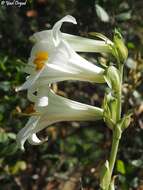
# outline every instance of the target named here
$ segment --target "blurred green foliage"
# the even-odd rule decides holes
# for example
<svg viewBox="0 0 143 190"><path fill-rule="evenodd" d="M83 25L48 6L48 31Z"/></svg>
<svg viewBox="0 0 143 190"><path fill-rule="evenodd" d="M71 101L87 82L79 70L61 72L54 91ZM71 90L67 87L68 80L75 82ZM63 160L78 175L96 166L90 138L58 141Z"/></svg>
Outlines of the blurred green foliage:
<svg viewBox="0 0 143 190"><path fill-rule="evenodd" d="M129 57L126 62L125 75L123 89L123 114L129 110L133 110L134 114L132 118L131 126L126 130L121 141L116 168L115 175L118 174L116 179L117 189L126 190L143 190L143 184L143 99L142 95L143 89L143 79L142 75L143 69L143 5L142 0L135 1L131 0L126 1L116 0L63 0L59 1L53 0L37 0L33 1L27 1L27 5L21 7L1 5L0 10L0 88L0 190L55 190L59 189L70 190L79 189L90 190L99 189L99 172L102 165L108 156L111 144L111 132L102 121L98 122L83 122L79 123L75 122L62 122L49 127L39 135L42 136L49 135L49 141L43 145L36 147L31 146L27 144L25 153L18 150L15 142L16 134L24 125L28 118L22 117L19 113L24 110L29 103L26 98L26 92L16 93L14 88L21 84L25 79L25 75L22 70L27 61L33 43L28 39L34 32L50 28L58 20L67 14L71 14L76 17L79 25L75 26L68 24L64 24L64 32L66 32L83 36L88 36L88 32L100 32L111 38L114 28L118 27L121 31L124 37L129 50ZM105 86L95 85L87 83L75 82L68 81L53 85L59 94L63 95L78 101L98 106L102 104L105 90ZM83 54L89 59L93 60L97 59L99 63L107 64L104 55ZM76 186L67 188L68 185L74 178ZM101 12L96 12L95 4L102 7ZM103 18L104 14L110 20ZM105 11L102 15L103 10Z"/></svg>

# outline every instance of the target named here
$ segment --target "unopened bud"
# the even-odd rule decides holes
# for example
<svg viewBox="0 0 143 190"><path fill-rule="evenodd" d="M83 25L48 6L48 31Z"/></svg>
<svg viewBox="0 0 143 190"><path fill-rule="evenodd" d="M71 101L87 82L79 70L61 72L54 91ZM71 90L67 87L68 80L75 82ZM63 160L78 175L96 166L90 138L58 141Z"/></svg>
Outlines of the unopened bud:
<svg viewBox="0 0 143 190"><path fill-rule="evenodd" d="M131 120L131 115L133 114L128 114L124 116L119 123L121 130L123 131L127 128L129 127Z"/></svg>
<svg viewBox="0 0 143 190"><path fill-rule="evenodd" d="M118 93L121 87L120 76L119 71L116 67L112 66L109 66L107 70L106 69L105 79L109 87L117 93Z"/></svg>
<svg viewBox="0 0 143 190"><path fill-rule="evenodd" d="M109 128L112 129L114 128L116 121L117 116L116 118L116 111L114 110L117 110L117 99L110 93L106 95L105 96L103 103L104 115L104 120Z"/></svg>
<svg viewBox="0 0 143 190"><path fill-rule="evenodd" d="M123 39L120 33L116 30L115 29L114 38L114 42L115 48L117 52L117 55L120 61L123 62L127 59L128 55L128 50L124 43Z"/></svg>

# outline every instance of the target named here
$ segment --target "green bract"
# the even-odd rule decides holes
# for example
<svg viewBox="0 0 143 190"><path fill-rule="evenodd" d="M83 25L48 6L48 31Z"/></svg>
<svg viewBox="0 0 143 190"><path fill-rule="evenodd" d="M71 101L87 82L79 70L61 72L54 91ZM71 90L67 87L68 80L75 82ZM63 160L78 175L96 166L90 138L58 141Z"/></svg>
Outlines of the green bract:
<svg viewBox="0 0 143 190"><path fill-rule="evenodd" d="M109 66L106 71L105 74L105 79L108 85L114 92L118 94L119 92L120 87L121 89L120 76L119 71L116 67L112 66Z"/></svg>
<svg viewBox="0 0 143 190"><path fill-rule="evenodd" d="M113 96L111 92L107 94L106 94L104 98L103 104L104 116L104 120L108 126L109 128L113 129L116 123L117 116L116 115L116 111L115 111L117 108L118 103L117 105L117 99Z"/></svg>

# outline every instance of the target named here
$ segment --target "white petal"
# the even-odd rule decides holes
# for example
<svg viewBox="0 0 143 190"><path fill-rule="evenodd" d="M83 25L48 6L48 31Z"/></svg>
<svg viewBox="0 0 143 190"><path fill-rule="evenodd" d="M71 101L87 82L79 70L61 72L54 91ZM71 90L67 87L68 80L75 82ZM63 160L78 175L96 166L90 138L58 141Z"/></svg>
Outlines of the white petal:
<svg viewBox="0 0 143 190"><path fill-rule="evenodd" d="M47 83L56 82L54 81L71 80L79 80L84 81L97 82L101 83L105 82L103 75L105 70L91 63L80 56L74 52L66 42L62 42L57 48L55 52L49 61L46 65L43 71L40 76L39 80L35 83L41 85L42 85L42 80L44 85L47 80Z"/></svg>
<svg viewBox="0 0 143 190"><path fill-rule="evenodd" d="M35 102L36 102L37 98L37 96L33 94L37 91L37 90L36 86L30 86L32 87L28 89L27 93L27 97L30 101Z"/></svg>
<svg viewBox="0 0 143 190"><path fill-rule="evenodd" d="M36 42L43 40L46 41L51 41L52 37L53 37L52 34L52 30L47 30L43 31L37 32L33 34L32 39L33 37L35 41L36 39Z"/></svg>
<svg viewBox="0 0 143 190"><path fill-rule="evenodd" d="M102 40L95 40L83 37L78 36L65 33L62 33L61 39L66 40L69 44L74 50L74 51L81 52L94 52L107 53L111 53L111 49L109 48L109 44ZM52 30L46 30L34 34L34 38L35 38L37 42L40 41L47 41L47 43L50 35L51 37Z"/></svg>
<svg viewBox="0 0 143 190"><path fill-rule="evenodd" d="M62 33L61 35L60 29L64 21L65 22L70 22L74 24L77 24L76 19L70 15L68 15L66 16L57 22L55 24L53 27L52 31L55 44L57 46L60 42L62 38Z"/></svg>
<svg viewBox="0 0 143 190"><path fill-rule="evenodd" d="M51 39L54 40L52 39L54 36L55 40L54 38L55 42L57 39L56 45L58 44L60 39L59 39L61 36L60 31L61 25L62 27L63 22L70 22L74 24L77 24L76 19L70 15L68 15L62 18L62 19L55 23L55 25L54 25L52 30L47 30L35 33L32 37L33 38L38 42L39 41L50 41L51 43Z"/></svg>
<svg viewBox="0 0 143 190"><path fill-rule="evenodd" d="M29 120L26 125L18 134L16 139L18 144L21 148L22 149L24 149L24 144L27 139L31 144L37 145L43 143L37 138L36 133L37 133L42 130L46 127L54 123L62 121L81 121L94 120L101 119L103 116L103 111L102 109L91 106L77 102L62 97L57 95L48 87L45 91L46 94L44 96L44 86L39 89L36 101L35 103L38 105L37 102L39 102L39 98L42 99L42 97L47 97L48 101L48 106L40 107L36 106L36 112L39 112L40 116L32 116ZM41 92L41 97L40 95Z"/></svg>
<svg viewBox="0 0 143 190"><path fill-rule="evenodd" d="M33 130L34 132L34 129L36 126L40 118L41 117L37 117L33 116L34 117L31 117L23 129L21 129L17 135L16 140L19 147L23 150L24 150L24 144L25 142L29 137L32 133Z"/></svg>
<svg viewBox="0 0 143 190"><path fill-rule="evenodd" d="M39 112L43 115L40 120L39 123L43 121L44 120L43 118L47 119L48 117L48 121L53 123L54 122L60 121L64 121L83 120L95 120L101 118L103 113L102 110L102 109L91 106L74 101L62 97L55 94L51 91L48 92L47 96L49 100L48 105L47 107L38 107L36 108L38 112Z"/></svg>
<svg viewBox="0 0 143 190"><path fill-rule="evenodd" d="M48 97L46 96L44 96L40 98L38 102L37 106L41 107L45 107L48 106Z"/></svg>
<svg viewBox="0 0 143 190"><path fill-rule="evenodd" d="M23 90L28 89L34 84L41 74L43 72L44 68L44 66L37 74L29 76L25 83L21 86L16 88L16 91L20 91Z"/></svg>
<svg viewBox="0 0 143 190"><path fill-rule="evenodd" d="M35 133L34 133L28 138L28 142L32 145L38 145L42 144L48 140L48 137L42 140L39 139Z"/></svg>
<svg viewBox="0 0 143 190"><path fill-rule="evenodd" d="M89 39L87 38L74 35L66 34L67 33L62 33L62 38L67 41L74 50L74 51L81 52L94 52L107 53L111 53L111 51L108 44L105 41L101 40L97 40Z"/></svg>
<svg viewBox="0 0 143 190"><path fill-rule="evenodd" d="M33 47L31 51L31 56L29 60L29 62L33 62L33 58L35 58L36 53L39 52L43 51L48 53L48 60L49 58L49 57L52 53L55 47L54 48L54 44L53 46L48 42L50 41L44 40L46 41L42 41L42 43L36 43Z"/></svg>
<svg viewBox="0 0 143 190"><path fill-rule="evenodd" d="M17 89L17 90L21 90L30 88L31 86L35 84L36 84L38 88L39 86L51 83L56 82L67 80L76 80L94 82L100 83L104 83L105 82L104 77L104 69L101 68L91 63L80 56L76 53L74 51L66 42L62 41L59 45L53 52L53 53L49 58L47 62L45 62L45 66L36 74L32 74L22 86ZM44 44L44 48L46 46L46 42L42 42L37 43L37 47L39 43L42 48L42 44Z"/></svg>

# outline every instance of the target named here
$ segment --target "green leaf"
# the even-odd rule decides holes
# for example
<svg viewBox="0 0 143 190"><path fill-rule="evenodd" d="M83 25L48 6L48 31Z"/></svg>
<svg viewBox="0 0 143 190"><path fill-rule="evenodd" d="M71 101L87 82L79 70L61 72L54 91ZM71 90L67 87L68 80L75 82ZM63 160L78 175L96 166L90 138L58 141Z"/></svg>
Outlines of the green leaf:
<svg viewBox="0 0 143 190"><path fill-rule="evenodd" d="M0 82L0 89L6 92L10 90L11 86L10 87L10 82L8 81L2 81L4 82Z"/></svg>
<svg viewBox="0 0 143 190"><path fill-rule="evenodd" d="M16 143L10 143L12 144L7 144L0 152L0 154L6 156L10 156L14 154L15 154L18 149L18 147Z"/></svg>
<svg viewBox="0 0 143 190"><path fill-rule="evenodd" d="M125 173L126 175L126 171L124 162L121 160L117 160L117 171L124 175Z"/></svg>
<svg viewBox="0 0 143 190"><path fill-rule="evenodd" d="M0 132L0 143L4 143L8 141L8 137L7 133L4 132Z"/></svg>
<svg viewBox="0 0 143 190"><path fill-rule="evenodd" d="M129 11L127 12L121 13L117 15L116 14L116 19L120 21L125 21L131 19L131 11Z"/></svg>
<svg viewBox="0 0 143 190"><path fill-rule="evenodd" d="M7 133L7 134L10 139L11 139L15 140L16 138L16 134L11 132Z"/></svg>
<svg viewBox="0 0 143 190"><path fill-rule="evenodd" d="M130 57L129 57L126 62L126 66L131 69L136 69L137 65L137 61L136 61Z"/></svg>
<svg viewBox="0 0 143 190"><path fill-rule="evenodd" d="M19 173L21 171L25 170L27 166L25 161L20 160L22 161L17 161L15 165L11 167L10 168L10 173L15 174Z"/></svg>
<svg viewBox="0 0 143 190"><path fill-rule="evenodd" d="M143 167L143 160L139 159L137 160L132 160L131 163L133 166L141 168Z"/></svg>

